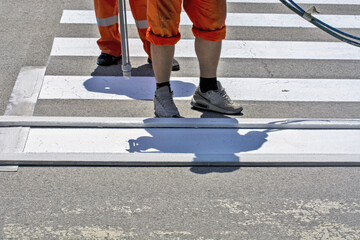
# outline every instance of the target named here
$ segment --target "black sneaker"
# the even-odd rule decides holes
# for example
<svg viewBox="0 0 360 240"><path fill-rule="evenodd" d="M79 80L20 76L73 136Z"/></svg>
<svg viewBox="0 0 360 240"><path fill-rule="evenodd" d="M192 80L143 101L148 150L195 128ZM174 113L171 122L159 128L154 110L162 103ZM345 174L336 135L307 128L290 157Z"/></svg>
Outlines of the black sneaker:
<svg viewBox="0 0 360 240"><path fill-rule="evenodd" d="M117 57L113 56L109 54L103 53L101 53L97 59L97 64L101 66L108 66L113 65L119 63L117 62L123 58L121 56Z"/></svg>
<svg viewBox="0 0 360 240"><path fill-rule="evenodd" d="M177 60L175 59L173 59L172 66L172 71L178 71L180 70L180 66ZM152 60L149 58L148 57L147 62L150 64L152 64Z"/></svg>

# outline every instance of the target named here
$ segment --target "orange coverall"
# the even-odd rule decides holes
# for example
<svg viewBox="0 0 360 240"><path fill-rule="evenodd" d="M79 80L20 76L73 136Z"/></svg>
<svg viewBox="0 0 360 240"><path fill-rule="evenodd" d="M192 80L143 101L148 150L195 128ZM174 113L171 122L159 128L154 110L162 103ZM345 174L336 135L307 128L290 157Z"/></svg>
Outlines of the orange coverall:
<svg viewBox="0 0 360 240"><path fill-rule="evenodd" d="M101 37L97 42L100 49L102 53L110 54L116 57L121 56L121 45L119 28L118 19L118 0L94 0L95 11L97 20L98 27ZM146 39L146 32L148 27L147 18L147 0L129 0L132 13L135 20L139 35L143 43L144 50L148 55L151 59L150 47L150 43Z"/></svg>
<svg viewBox="0 0 360 240"><path fill-rule="evenodd" d="M195 37L198 37L205 40L214 41L219 41L224 39L226 34L226 27L225 23L226 15L226 0L153 0L148 0L148 9L147 11L149 27L147 33L147 40L156 45L168 45L166 46L174 45L179 41L181 36L179 30L181 7L182 1L183 1L183 7L193 24L192 30Z"/></svg>

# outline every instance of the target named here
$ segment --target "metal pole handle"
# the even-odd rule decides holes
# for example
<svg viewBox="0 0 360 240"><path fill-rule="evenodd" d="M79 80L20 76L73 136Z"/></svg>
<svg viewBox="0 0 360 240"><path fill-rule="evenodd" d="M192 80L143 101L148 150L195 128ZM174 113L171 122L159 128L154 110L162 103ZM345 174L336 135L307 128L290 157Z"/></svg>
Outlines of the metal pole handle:
<svg viewBox="0 0 360 240"><path fill-rule="evenodd" d="M119 22L121 39L122 57L122 66L123 76L128 79L131 77L131 68L129 52L128 37L127 27L126 8L126 0L118 0L119 12Z"/></svg>

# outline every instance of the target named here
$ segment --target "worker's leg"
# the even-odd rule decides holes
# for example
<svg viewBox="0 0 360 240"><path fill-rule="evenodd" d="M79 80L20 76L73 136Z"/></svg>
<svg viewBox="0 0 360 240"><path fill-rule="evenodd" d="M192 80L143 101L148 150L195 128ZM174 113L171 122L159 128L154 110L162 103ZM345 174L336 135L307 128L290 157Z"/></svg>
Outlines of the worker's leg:
<svg viewBox="0 0 360 240"><path fill-rule="evenodd" d="M119 29L118 20L118 0L94 0L95 11L97 20L98 27L100 34L101 38L97 42L100 49L102 53L108 54L117 57L121 56L121 46Z"/></svg>
<svg viewBox="0 0 360 240"><path fill-rule="evenodd" d="M129 0L131 11L135 21L139 36L143 43L143 47L149 58L151 59L151 57L150 42L146 40L146 36L147 28L149 27L147 19L147 0Z"/></svg>
<svg viewBox="0 0 360 240"><path fill-rule="evenodd" d="M169 46L157 46L153 43L151 46L154 74L155 74L157 83L160 83L169 82L171 73L172 64L172 60L174 56L175 45Z"/></svg>
<svg viewBox="0 0 360 240"><path fill-rule="evenodd" d="M170 77L172 62L174 55L175 44L179 41L180 37L179 28L181 8L181 0L170 1L168 0L148 0L148 16L149 28L147 34L147 39L152 43L151 48L153 68L157 83L169 82Z"/></svg>
<svg viewBox="0 0 360 240"><path fill-rule="evenodd" d="M212 78L217 77L217 69L220 56L221 50L222 41L210 41L202 39L198 37L196 37L195 42L195 49L199 63L200 71L200 77L207 78Z"/></svg>
<svg viewBox="0 0 360 240"><path fill-rule="evenodd" d="M143 47L145 51L148 55L148 61L151 65L152 64L151 51L151 44L146 38L146 34L148 26L149 27L147 19L147 0L129 0L130 5L133 16L134 17L137 28L140 38L141 39L143 43ZM174 59L172 61L172 70L175 71L180 70L180 67L178 62Z"/></svg>
<svg viewBox="0 0 360 240"><path fill-rule="evenodd" d="M184 8L193 23L193 32L196 38L195 43L195 50L198 58L200 70L200 85L195 91L191 102L192 106L208 110L229 114L236 114L241 112L242 108L240 105L233 102L226 93L225 90L217 80L217 69L221 51L221 41L225 38L226 30L225 22L226 16L226 0L219 0L215 1L209 0L184 0Z"/></svg>
<svg viewBox="0 0 360 240"><path fill-rule="evenodd" d="M173 96L170 87L170 78L172 62L174 55L175 44L179 41L180 37L179 28L181 8L181 0L175 0L171 1L167 0L148 0L148 18L149 28L147 32L147 38L151 43L151 49L153 68L157 83L157 87L154 98L154 105L155 115L161 117L177 117L180 115L173 101Z"/></svg>
<svg viewBox="0 0 360 240"><path fill-rule="evenodd" d="M184 0L184 8L193 23L193 32L196 38L195 43L195 48L200 67L200 77L216 77L217 68L221 50L221 40L225 39L226 29L225 23L226 15L226 0L207 1L201 0Z"/></svg>

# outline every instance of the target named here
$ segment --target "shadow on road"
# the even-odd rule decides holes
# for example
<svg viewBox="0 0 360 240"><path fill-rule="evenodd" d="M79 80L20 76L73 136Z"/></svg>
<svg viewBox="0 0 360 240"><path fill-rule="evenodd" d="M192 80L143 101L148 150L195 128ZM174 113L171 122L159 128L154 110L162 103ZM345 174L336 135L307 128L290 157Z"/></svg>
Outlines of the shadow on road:
<svg viewBox="0 0 360 240"><path fill-rule="evenodd" d="M136 139L130 139L128 152L136 153L185 153L194 154L194 162L208 162L210 155L213 161L218 155L219 159L215 159L217 163L226 162L240 162L241 160L237 154L256 150L262 147L267 140L268 135L267 131L252 131L227 128L226 129L190 128L146 128L145 130L152 136L143 136ZM190 169L193 173L204 174L212 172L231 172L239 169L241 167L193 167ZM232 118L226 118L226 123L237 123L238 121ZM144 122L154 120L149 119Z"/></svg>
<svg viewBox="0 0 360 240"><path fill-rule="evenodd" d="M153 99L156 86L156 82L152 70L148 63L137 68L132 68L132 77L128 79L122 77L121 65L115 65L107 67L98 66L91 75L93 76L84 82L84 86L87 91L115 95L120 95L137 100L149 100ZM171 80L171 86L174 92L174 97L188 97L192 95L196 87L194 84L176 80Z"/></svg>
<svg viewBox="0 0 360 240"><path fill-rule="evenodd" d="M147 128L145 129L150 135L128 140L129 148L127 151L131 153L171 153L175 154L180 153L194 154L193 162L208 162L211 155L212 160L217 157L220 159L215 159L216 163L227 162L237 163L241 161L239 154L241 153L254 151L260 149L267 140L268 134L271 130L265 130L261 131L231 128L214 128L210 129L202 128ZM84 86L88 91L108 94L121 95L134 99L152 99L155 89L155 80L151 66L148 63L132 70L132 78L126 79L122 77L121 66L117 65L108 67L97 67L92 74L93 77L84 82ZM192 95L196 86L193 84L175 80L171 82L174 92L174 97L187 97ZM223 173L232 172L241 168L239 167L191 167L190 171L197 174L205 174L214 172ZM201 118L220 118L229 123L239 123L236 119L222 114L198 110L202 113ZM147 119L143 122L154 121L154 119Z"/></svg>

